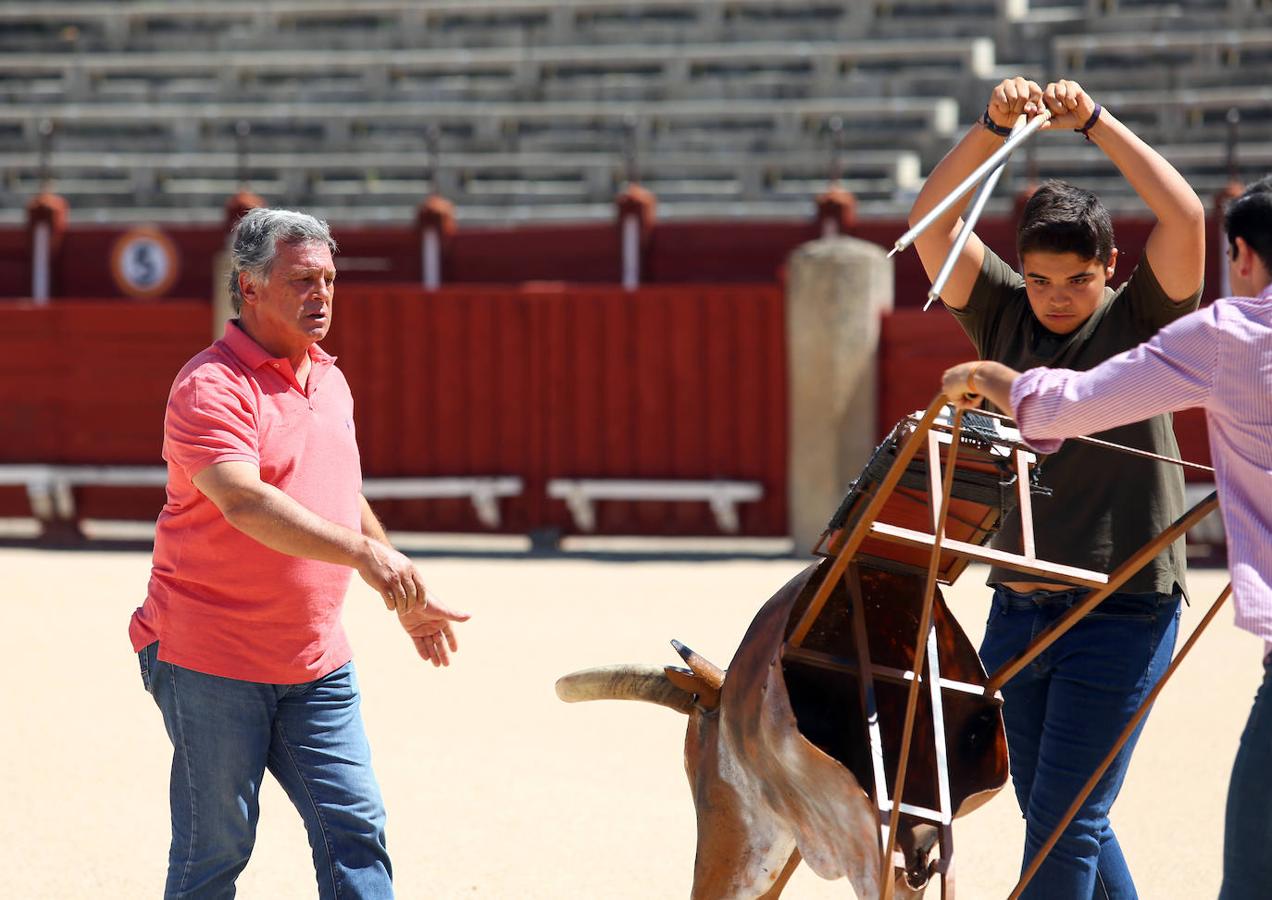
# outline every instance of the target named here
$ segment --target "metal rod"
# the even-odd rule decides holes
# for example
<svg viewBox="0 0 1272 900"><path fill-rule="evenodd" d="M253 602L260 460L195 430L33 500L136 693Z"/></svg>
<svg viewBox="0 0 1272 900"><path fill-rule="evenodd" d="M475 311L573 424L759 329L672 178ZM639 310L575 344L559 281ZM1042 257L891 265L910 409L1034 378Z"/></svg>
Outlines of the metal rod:
<svg viewBox="0 0 1272 900"><path fill-rule="evenodd" d="M927 310L933 302L939 298L966 244L973 232L988 200L1008 163L1010 153L990 173L979 186L958 235L952 244L940 269L929 291L923 309ZM1013 137L1025 127L1025 117L1021 115L1011 130Z"/></svg>
<svg viewBox="0 0 1272 900"><path fill-rule="evenodd" d="M951 426L952 437L946 462L939 497L933 496L934 504L939 502L934 530L934 539L929 561L914 650L913 667L913 679L910 683L892 796L893 802L881 866L883 890L882 900L892 900L891 860L895 842L905 784L917 710L920 682L928 645L928 633L933 627L933 610L942 555L942 545L951 497L961 432L963 411L956 409ZM940 466L939 452L933 452L928 464L931 474ZM942 808L942 817L947 812Z"/></svg>
<svg viewBox="0 0 1272 900"><path fill-rule="evenodd" d="M1180 459L1173 458L1126 446L1086 436L1079 436L1066 439L1125 453L1133 456L1167 463L1203 472L1214 473L1213 467ZM988 409L977 409L975 413L1016 425L1011 416Z"/></svg>
<svg viewBox="0 0 1272 900"><path fill-rule="evenodd" d="M890 808L891 801L888 795L883 745L874 684L875 669L869 651L869 636L867 631L864 610L864 597L860 581L858 564L850 563L846 574L849 597L852 608L852 626L859 667L858 678L859 696L865 718L870 748L874 790L872 798L880 815L878 849L881 855L887 839L885 815Z"/></svg>
<svg viewBox="0 0 1272 900"><path fill-rule="evenodd" d="M1034 857L1010 896L1008 900L1017 900L1089 795L1096 786L1134 731L1143 719L1169 680L1231 593L1231 583L1220 594L1161 678L1134 714L1100 764L1085 784L1047 840Z"/></svg>
<svg viewBox="0 0 1272 900"><path fill-rule="evenodd" d="M962 182L898 240L888 255L889 257L909 247L914 241L921 234L988 174L1010 155L1013 150L1043 127L1050 119L1050 113L1045 111L1034 117L1022 130L1007 139L1004 144L970 174Z"/></svg>
<svg viewBox="0 0 1272 900"><path fill-rule="evenodd" d="M960 232L951 246L934 282L929 290L923 311L927 310L935 300L939 299L940 295L977 223L986 203L1006 165L1006 160L995 168L979 187Z"/></svg>

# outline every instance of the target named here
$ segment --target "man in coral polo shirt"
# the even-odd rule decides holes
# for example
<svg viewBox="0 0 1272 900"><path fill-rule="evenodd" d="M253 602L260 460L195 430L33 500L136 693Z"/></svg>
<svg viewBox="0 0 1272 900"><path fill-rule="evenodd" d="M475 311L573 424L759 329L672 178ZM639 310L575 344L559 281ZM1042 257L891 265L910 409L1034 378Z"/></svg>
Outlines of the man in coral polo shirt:
<svg viewBox="0 0 1272 900"><path fill-rule="evenodd" d="M427 591L410 559L393 549L363 495L349 385L318 344L331 326L336 248L325 223L301 213L257 208L243 217L232 234L231 296L239 318L227 324L224 337L193 358L174 379L165 416L163 453L168 465L167 501L157 523L153 567L146 600L132 617L129 632L146 687L161 710L174 749L170 787L172 834L165 897L230 897L253 848L261 782L266 768L278 779L305 820L321 897L391 898L391 867L384 836L385 814L360 716L358 687L339 613L353 569L383 597L425 659L444 666L457 646L451 623L468 619Z"/></svg>

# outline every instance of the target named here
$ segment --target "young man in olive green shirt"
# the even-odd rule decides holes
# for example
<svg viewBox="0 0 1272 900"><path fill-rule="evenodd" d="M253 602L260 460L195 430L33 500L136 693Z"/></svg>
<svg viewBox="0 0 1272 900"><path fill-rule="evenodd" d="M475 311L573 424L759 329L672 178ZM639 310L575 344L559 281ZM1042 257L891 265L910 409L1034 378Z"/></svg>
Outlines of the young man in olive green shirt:
<svg viewBox="0 0 1272 900"><path fill-rule="evenodd" d="M1204 266L1204 208L1188 184L1167 162L1070 80L1045 87L1016 77L994 87L983 117L933 171L916 201L910 221L917 221L995 150L1017 117L1052 113L1045 129L1071 141L1075 130L1106 154L1157 218L1139 264L1120 289L1108 287L1118 262L1109 215L1093 193L1056 182L1041 186L1026 206L1017 236L1018 274L973 235L963 248L941 297L982 356L1021 370L1041 365L1084 370L1149 338L1161 327L1197 308ZM1028 864L1165 668L1173 650L1185 577L1182 539L1162 554L1004 687L1004 709L1014 786L1026 823L1024 864ZM1035 502L1035 550L1041 559L1109 572L1184 512L1183 483L1179 468L1071 441L1040 464L1053 495ZM1135 898L1134 883L1108 819L1136 742L1132 738L1066 830L1025 893L1026 898ZM995 567L988 578L995 591L981 656L990 671L1015 655L1085 592ZM1165 415L1100 434L1102 439L1178 458L1170 417ZM962 224L955 208L915 241L928 276L935 277ZM996 538L996 547L1021 551L1020 518L1012 515Z"/></svg>

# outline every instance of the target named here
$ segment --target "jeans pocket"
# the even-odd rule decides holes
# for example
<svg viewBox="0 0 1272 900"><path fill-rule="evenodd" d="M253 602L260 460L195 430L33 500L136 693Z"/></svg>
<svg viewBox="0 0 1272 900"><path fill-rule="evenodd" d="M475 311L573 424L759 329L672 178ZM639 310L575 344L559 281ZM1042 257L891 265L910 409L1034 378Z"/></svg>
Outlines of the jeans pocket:
<svg viewBox="0 0 1272 900"><path fill-rule="evenodd" d="M144 688L148 693L152 693L151 680L151 674L149 658L149 651L153 645L149 645L137 653L139 664L141 678Z"/></svg>

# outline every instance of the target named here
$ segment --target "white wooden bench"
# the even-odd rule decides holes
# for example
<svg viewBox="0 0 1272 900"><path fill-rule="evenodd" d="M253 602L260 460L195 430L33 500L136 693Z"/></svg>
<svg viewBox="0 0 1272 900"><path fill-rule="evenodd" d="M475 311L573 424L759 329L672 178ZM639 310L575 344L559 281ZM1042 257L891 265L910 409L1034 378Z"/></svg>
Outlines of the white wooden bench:
<svg viewBox="0 0 1272 900"><path fill-rule="evenodd" d="M75 521L76 515L73 487L80 485L138 487L163 487L167 480L167 469L159 466L73 466L33 464L29 465L0 465L0 485L25 486L33 515L43 523Z"/></svg>
<svg viewBox="0 0 1272 900"><path fill-rule="evenodd" d="M34 464L0 465L0 485L25 486L33 516L45 525L74 523L77 518L73 489L78 486L121 487L164 487L167 482L167 468L162 466L89 466ZM476 477L408 477L363 479L363 494L369 500L430 499L466 498L470 500L479 519L487 528L497 528L501 522L499 499L519 495L523 492L522 478L512 476L480 476Z"/></svg>
<svg viewBox="0 0 1272 900"><path fill-rule="evenodd" d="M519 496L523 490L523 479L513 476L482 476L478 477L422 477L374 478L364 479L362 493L369 500L441 499L454 498L469 498L481 523L489 528L498 528L501 522L499 499L506 497Z"/></svg>
<svg viewBox="0 0 1272 900"><path fill-rule="evenodd" d="M705 501L709 504L721 531L737 533L739 526L736 504L760 500L763 496L763 487L759 482L711 480L578 479L551 479L546 487L549 498L564 500L571 512L575 524L581 531L592 532L596 526L595 503L605 500L680 502L685 501Z"/></svg>

